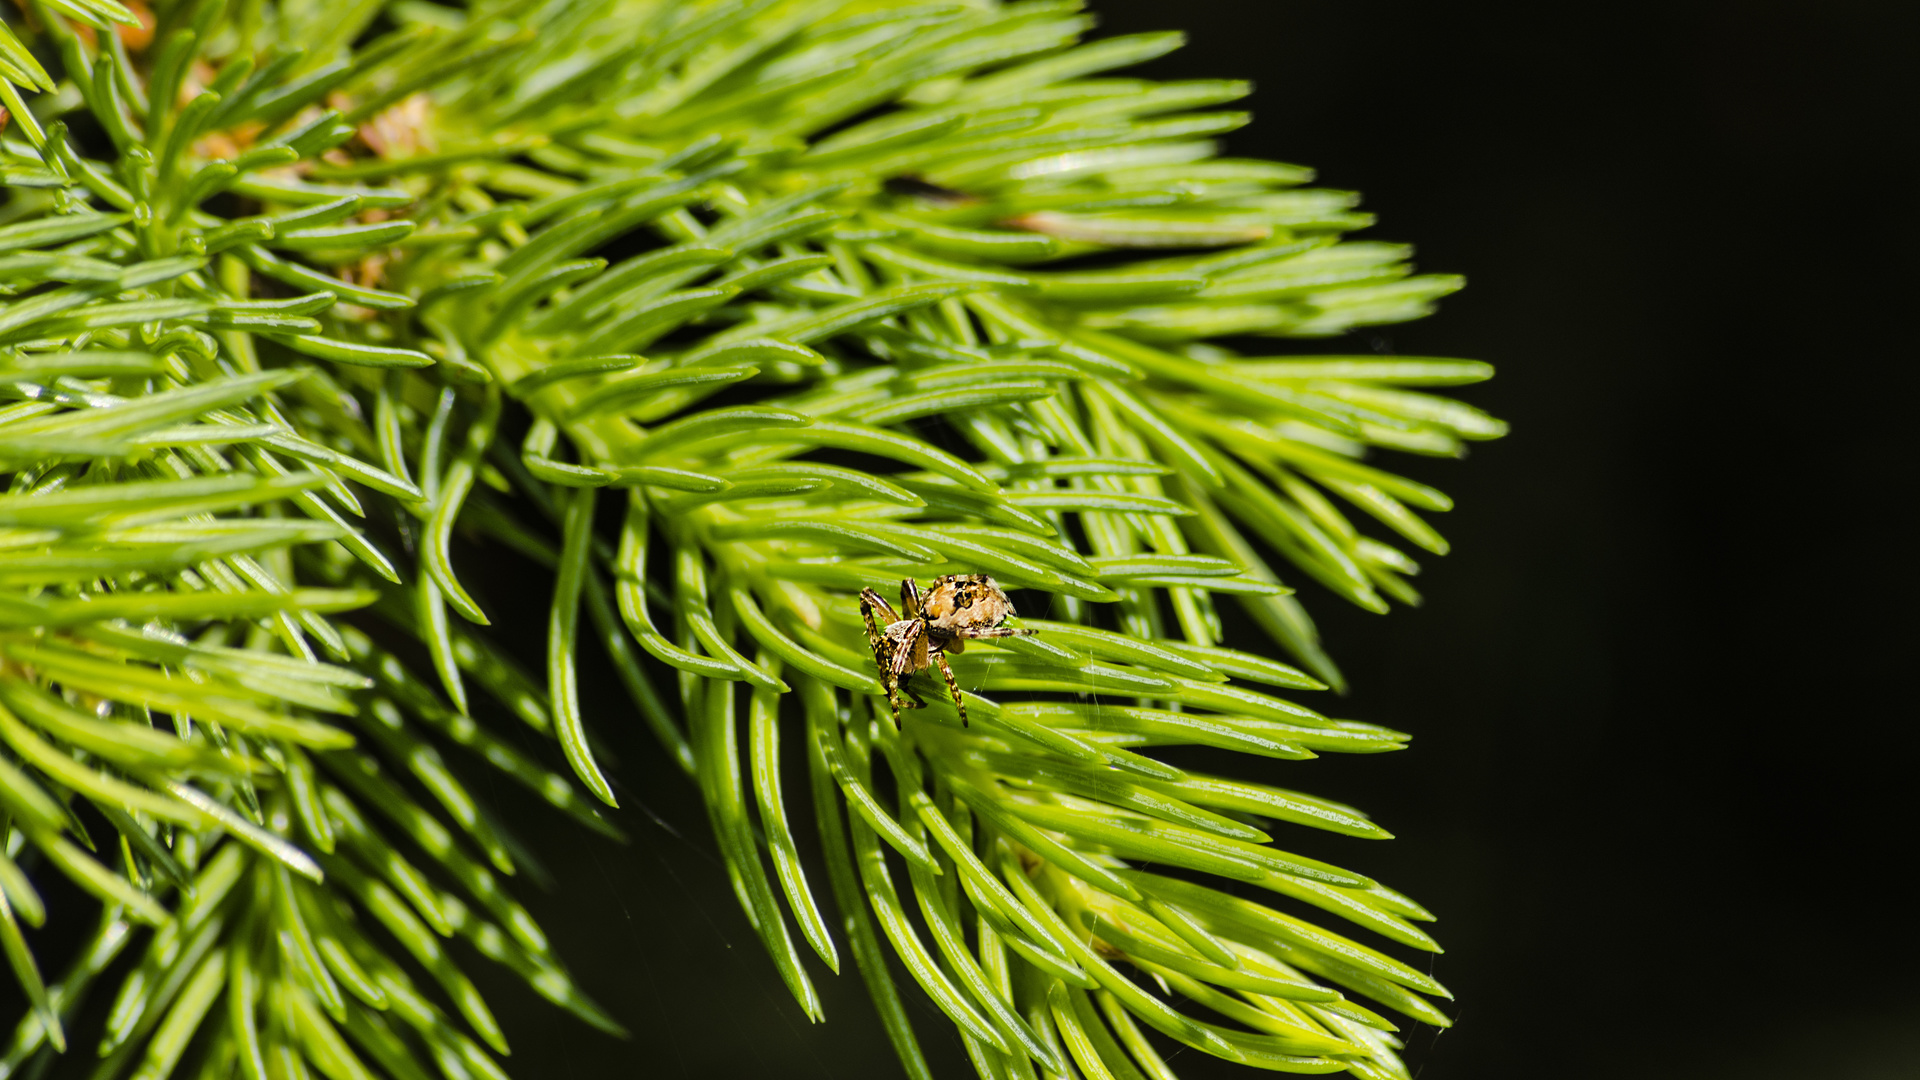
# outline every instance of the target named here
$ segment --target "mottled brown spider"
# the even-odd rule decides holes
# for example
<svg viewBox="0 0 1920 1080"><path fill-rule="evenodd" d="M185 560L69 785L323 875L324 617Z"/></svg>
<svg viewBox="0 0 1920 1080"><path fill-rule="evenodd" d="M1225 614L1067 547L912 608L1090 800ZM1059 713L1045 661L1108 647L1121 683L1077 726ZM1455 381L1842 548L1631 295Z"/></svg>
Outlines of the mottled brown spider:
<svg viewBox="0 0 1920 1080"><path fill-rule="evenodd" d="M875 590L868 588L861 592L861 610L897 728L901 706L899 696L904 679L937 663L964 727L968 723L965 703L945 654L963 652L966 640L1031 635L1036 630L1003 626L1004 620L1016 612L1003 590L986 574L939 576L924 596L911 578L901 581L901 613L897 613ZM926 703L910 689L905 690L917 709Z"/></svg>

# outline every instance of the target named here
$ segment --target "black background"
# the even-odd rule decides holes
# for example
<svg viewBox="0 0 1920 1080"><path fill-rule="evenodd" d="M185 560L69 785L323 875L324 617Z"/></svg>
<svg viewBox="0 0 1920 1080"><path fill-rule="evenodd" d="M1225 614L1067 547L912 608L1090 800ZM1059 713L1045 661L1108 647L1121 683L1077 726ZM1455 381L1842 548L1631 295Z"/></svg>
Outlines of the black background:
<svg viewBox="0 0 1920 1080"><path fill-rule="evenodd" d="M1906 696L1915 596L1910 534L1894 524L1915 489L1907 451L1914 425L1912 144L1913 4L1714 2L1571 5L1102 0L1103 34L1181 27L1193 44L1147 69L1153 76L1253 78L1255 125L1229 138L1232 152L1317 166L1324 184L1364 191L1380 237L1417 243L1422 269L1466 273L1471 284L1433 319L1360 337L1358 349L1492 360L1500 377L1463 395L1513 422L1515 434L1459 463L1400 458L1395 465L1452 493L1461 507L1439 522L1456 549L1421 576L1427 607L1371 617L1309 587L1306 597L1355 689L1339 711L1415 733L1408 753L1295 765L1246 761L1241 772L1362 805L1399 838L1328 853L1416 896L1441 916L1435 974L1456 992L1453 1030L1411 1029L1408 1058L1422 1080L1616 1077L1877 1080L1920 1076L1920 1005L1910 888L1915 711ZM633 843L621 848L586 836L494 784L488 791L555 875L530 904L588 989L634 1031L626 1042L594 1034L473 962L517 1049L507 1067L520 1080L605 1076L838 1078L898 1075L856 975L819 975L829 1024L810 1027L779 983L732 897L690 786L664 765L603 671L587 670L589 716L607 739ZM479 583L512 617L502 629L538 655L546 583L536 576ZM971 1076L947 1023L921 1002L916 1025L941 1077ZM1171 1059L1184 1077L1249 1075L1189 1052Z"/></svg>

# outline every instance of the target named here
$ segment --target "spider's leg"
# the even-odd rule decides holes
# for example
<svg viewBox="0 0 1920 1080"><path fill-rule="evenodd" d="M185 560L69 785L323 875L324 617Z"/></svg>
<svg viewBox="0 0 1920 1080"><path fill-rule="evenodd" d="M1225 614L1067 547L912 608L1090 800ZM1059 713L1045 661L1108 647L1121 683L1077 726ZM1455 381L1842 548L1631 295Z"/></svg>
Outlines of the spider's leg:
<svg viewBox="0 0 1920 1080"><path fill-rule="evenodd" d="M900 647L883 637L876 642L876 661L897 731L900 724L902 677L896 669L896 660Z"/></svg>
<svg viewBox="0 0 1920 1080"><path fill-rule="evenodd" d="M924 620L906 619L900 623L912 628L906 632L905 639L893 643L895 650L892 656L890 672L893 683L912 701L910 708L925 708L925 701L911 688L910 681L913 674L927 666L927 649L926 624Z"/></svg>
<svg viewBox="0 0 1920 1080"><path fill-rule="evenodd" d="M940 669L950 692L954 704L964 727L968 725L968 719L962 693L944 652L933 653L933 659Z"/></svg>
<svg viewBox="0 0 1920 1080"><path fill-rule="evenodd" d="M897 728L899 724L899 676L894 669L894 656L889 650L887 641L880 629L881 625L889 626L899 621L891 606L872 589L863 589L860 606L873 653ZM879 612L882 621L876 624L875 611Z"/></svg>
<svg viewBox="0 0 1920 1080"><path fill-rule="evenodd" d="M899 621L891 606L872 589L862 590L860 608L877 664L884 670L887 665L884 655L883 638L880 628ZM881 617L876 621L875 612Z"/></svg>
<svg viewBox="0 0 1920 1080"><path fill-rule="evenodd" d="M926 637L924 620L902 620L911 627L901 640L896 641L891 659L891 671L896 679L901 679L926 666Z"/></svg>
<svg viewBox="0 0 1920 1080"><path fill-rule="evenodd" d="M892 716L897 732L901 727L900 713L903 707L900 697L903 689L909 697L914 697L913 692L901 684L900 680L890 675L886 678L887 694ZM904 707L919 707L916 705Z"/></svg>
<svg viewBox="0 0 1920 1080"><path fill-rule="evenodd" d="M916 582L912 578L902 579L901 588L901 598L902 610L910 617L918 617L922 614L921 603L921 595Z"/></svg>
<svg viewBox="0 0 1920 1080"><path fill-rule="evenodd" d="M959 628L954 631L959 637L978 639L984 639L1019 636L1030 636L1039 633L1036 629L999 626L987 628Z"/></svg>
<svg viewBox="0 0 1920 1080"><path fill-rule="evenodd" d="M870 626L874 623L873 614L879 612L879 624L883 626L898 621L899 617L892 606L872 588L862 589L860 598L862 614L866 617Z"/></svg>
<svg viewBox="0 0 1920 1080"><path fill-rule="evenodd" d="M890 709L895 724L896 732L900 727L900 714L902 706L900 700L901 685L890 673L885 673L882 680L884 684Z"/></svg>

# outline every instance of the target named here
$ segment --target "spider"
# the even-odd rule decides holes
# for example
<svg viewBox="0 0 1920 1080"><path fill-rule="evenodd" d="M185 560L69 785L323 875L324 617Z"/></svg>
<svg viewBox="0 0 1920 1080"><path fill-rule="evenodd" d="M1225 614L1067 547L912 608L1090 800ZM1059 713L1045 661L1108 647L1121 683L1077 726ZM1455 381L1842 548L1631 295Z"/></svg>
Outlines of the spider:
<svg viewBox="0 0 1920 1080"><path fill-rule="evenodd" d="M1003 626L1004 620L1015 612L1004 591L986 574L940 576L924 596L912 578L901 581L901 613L897 613L875 590L868 588L861 592L861 610L897 728L901 706L899 698L902 680L937 663L964 727L967 723L966 706L945 654L963 652L966 639L1033 635L1036 630ZM910 689L906 690L917 709L926 703Z"/></svg>

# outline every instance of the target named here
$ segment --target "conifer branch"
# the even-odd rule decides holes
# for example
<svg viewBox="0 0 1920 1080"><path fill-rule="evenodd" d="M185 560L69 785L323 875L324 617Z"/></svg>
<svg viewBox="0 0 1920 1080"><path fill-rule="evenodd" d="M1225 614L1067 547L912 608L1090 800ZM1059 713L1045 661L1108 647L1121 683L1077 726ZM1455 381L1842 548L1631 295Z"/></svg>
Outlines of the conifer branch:
<svg viewBox="0 0 1920 1080"><path fill-rule="evenodd" d="M111 0L27 0L24 20L0 28L0 87L12 124L0 142L0 735L0 943L28 1001L0 1077L66 1045L65 1027L91 992L111 998L97 1079L163 1080L183 1067L258 1080L501 1076L502 1029L442 942L458 936L594 1027L620 1030L576 985L508 884L523 858L461 777L491 767L606 836L618 782L598 765L574 674L582 649L609 656L640 719L700 789L737 895L788 989L819 1020L815 978L854 959L909 1075L927 1070L885 962L889 950L958 1030L981 1076L1171 1076L1145 1031L1254 1068L1404 1078L1389 1011L1443 1026L1445 989L1401 958L1206 881L1244 882L1405 950L1437 951L1419 904L1362 874L1283 850L1296 827L1385 838L1361 812L1308 794L1174 768L1152 749L1201 744L1282 760L1400 749L1403 733L1326 714L1313 696L1342 681L1288 583L1304 577L1370 611L1416 601L1407 546L1446 553L1427 519L1448 497L1369 461L1375 449L1454 457L1504 425L1431 389L1486 379L1484 363L1247 348L1421 317L1460 280L1412 272L1405 246L1346 237L1373 220L1297 166L1216 156L1244 83L1149 81L1109 74L1179 45L1164 33L1080 43L1093 21L1070 1L927 5L779 0L173 1L136 12ZM862 588L989 573L1038 617L951 658L970 723L936 689L895 728L854 599ZM555 574L544 662L509 655L488 638L487 592L461 577L466 542L496 545ZM47 875L64 875L102 905L93 942L51 979L28 945ZM559 776L474 716L482 694L555 744L575 777ZM1220 598L1241 606L1297 667L1225 638ZM780 789L781 754L806 756L811 800ZM141 958L117 990L93 984L126 950ZM818 831L825 865L804 864L793 836ZM424 645L418 671L390 646Z"/></svg>

